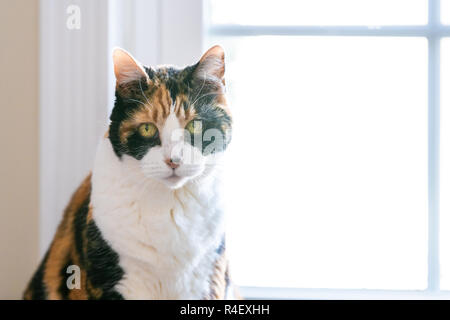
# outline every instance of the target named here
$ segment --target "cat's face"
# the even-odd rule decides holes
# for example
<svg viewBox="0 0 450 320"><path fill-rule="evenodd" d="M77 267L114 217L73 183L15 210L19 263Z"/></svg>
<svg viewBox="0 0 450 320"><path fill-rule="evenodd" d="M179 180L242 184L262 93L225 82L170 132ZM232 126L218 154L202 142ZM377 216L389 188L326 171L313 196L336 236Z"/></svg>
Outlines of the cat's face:
<svg viewBox="0 0 450 320"><path fill-rule="evenodd" d="M116 101L110 119L109 137L116 155L122 160L125 156L133 165L138 166L143 178L158 180L171 189L179 188L189 181L206 176L212 172L231 137L231 116L228 110L224 94L224 56L222 48L216 46L207 51L197 64L181 69L170 67L148 68L143 66L122 49L116 49L113 56L116 79Z"/></svg>

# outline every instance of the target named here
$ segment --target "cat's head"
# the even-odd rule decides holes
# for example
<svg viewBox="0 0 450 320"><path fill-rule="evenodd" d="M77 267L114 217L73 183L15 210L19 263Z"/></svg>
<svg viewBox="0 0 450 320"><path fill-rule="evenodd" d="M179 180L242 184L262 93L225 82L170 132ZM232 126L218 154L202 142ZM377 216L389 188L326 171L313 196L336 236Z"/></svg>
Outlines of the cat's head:
<svg viewBox="0 0 450 320"><path fill-rule="evenodd" d="M208 50L196 64L180 69L168 66L164 66L152 68L143 66L128 53L121 49L115 49L113 54L114 68L116 79L116 101L110 117L109 139L118 158L137 165L144 178L157 180L173 189L181 187L188 182L208 175L213 171L218 159L226 148L231 138L231 117L225 100L224 61L224 53L222 47L216 46Z"/></svg>

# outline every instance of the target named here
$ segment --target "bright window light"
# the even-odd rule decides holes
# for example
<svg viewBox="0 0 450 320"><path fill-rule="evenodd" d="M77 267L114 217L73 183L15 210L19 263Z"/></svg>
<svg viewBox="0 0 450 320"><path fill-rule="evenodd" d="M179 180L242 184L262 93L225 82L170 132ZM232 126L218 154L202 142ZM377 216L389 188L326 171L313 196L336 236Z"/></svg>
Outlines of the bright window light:
<svg viewBox="0 0 450 320"><path fill-rule="evenodd" d="M210 0L211 18L213 24L267 25L393 25L423 25L427 23L428 8L426 0L312 0L279 0L275 1L269 0Z"/></svg>
<svg viewBox="0 0 450 320"><path fill-rule="evenodd" d="M441 0L441 20L443 24L450 24L450 0Z"/></svg>
<svg viewBox="0 0 450 320"><path fill-rule="evenodd" d="M441 147L440 154L440 174L441 178L440 183L440 237L441 245L440 243L441 289L450 290L450 202L450 116L450 96L448 88L450 88L450 38L444 38L441 43L441 119L441 134L440 143Z"/></svg>
<svg viewBox="0 0 450 320"><path fill-rule="evenodd" d="M289 37L261 36L213 38L212 42L221 44L226 48L229 97L235 124L227 162L228 246L233 277L238 285L269 287L382 289L425 289L427 285L427 224L428 220L427 179L427 42L425 38L405 37ZM413 8L402 13L406 16L415 16ZM398 1L389 1L395 9Z"/></svg>

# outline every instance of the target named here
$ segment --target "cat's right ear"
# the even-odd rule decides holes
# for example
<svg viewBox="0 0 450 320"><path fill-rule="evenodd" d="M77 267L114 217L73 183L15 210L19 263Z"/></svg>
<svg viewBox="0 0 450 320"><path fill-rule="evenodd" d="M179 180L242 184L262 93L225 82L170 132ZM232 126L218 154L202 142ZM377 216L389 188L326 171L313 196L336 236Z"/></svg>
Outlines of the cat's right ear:
<svg viewBox="0 0 450 320"><path fill-rule="evenodd" d="M126 51L120 48L115 48L113 51L113 55L114 71L116 79L116 88L122 87L134 82L138 82L144 84L142 85L147 85L149 78L142 65Z"/></svg>

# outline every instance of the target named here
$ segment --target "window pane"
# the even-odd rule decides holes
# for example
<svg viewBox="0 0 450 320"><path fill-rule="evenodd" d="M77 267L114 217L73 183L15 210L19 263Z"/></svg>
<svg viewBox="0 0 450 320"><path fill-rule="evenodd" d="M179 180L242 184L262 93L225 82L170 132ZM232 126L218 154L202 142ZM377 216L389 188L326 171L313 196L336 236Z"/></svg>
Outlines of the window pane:
<svg viewBox="0 0 450 320"><path fill-rule="evenodd" d="M263 0L209 0L212 24L267 25L394 25L427 24L427 0L279 0L275 1Z"/></svg>
<svg viewBox="0 0 450 320"><path fill-rule="evenodd" d="M443 24L450 24L450 0L441 0L441 20Z"/></svg>
<svg viewBox="0 0 450 320"><path fill-rule="evenodd" d="M231 258L233 277L239 285L284 287L327 288L425 289L427 282L427 43L424 38L316 37L263 37L214 38L212 43L221 43L227 50L227 84L235 125L227 162L228 246Z"/></svg>
<svg viewBox="0 0 450 320"><path fill-rule="evenodd" d="M450 85L450 38L444 38L441 43L441 82L441 131L440 142L441 146L440 155L441 155L440 162L440 222L441 230L440 228L441 273L441 287L446 290L450 290L450 95L449 91Z"/></svg>

